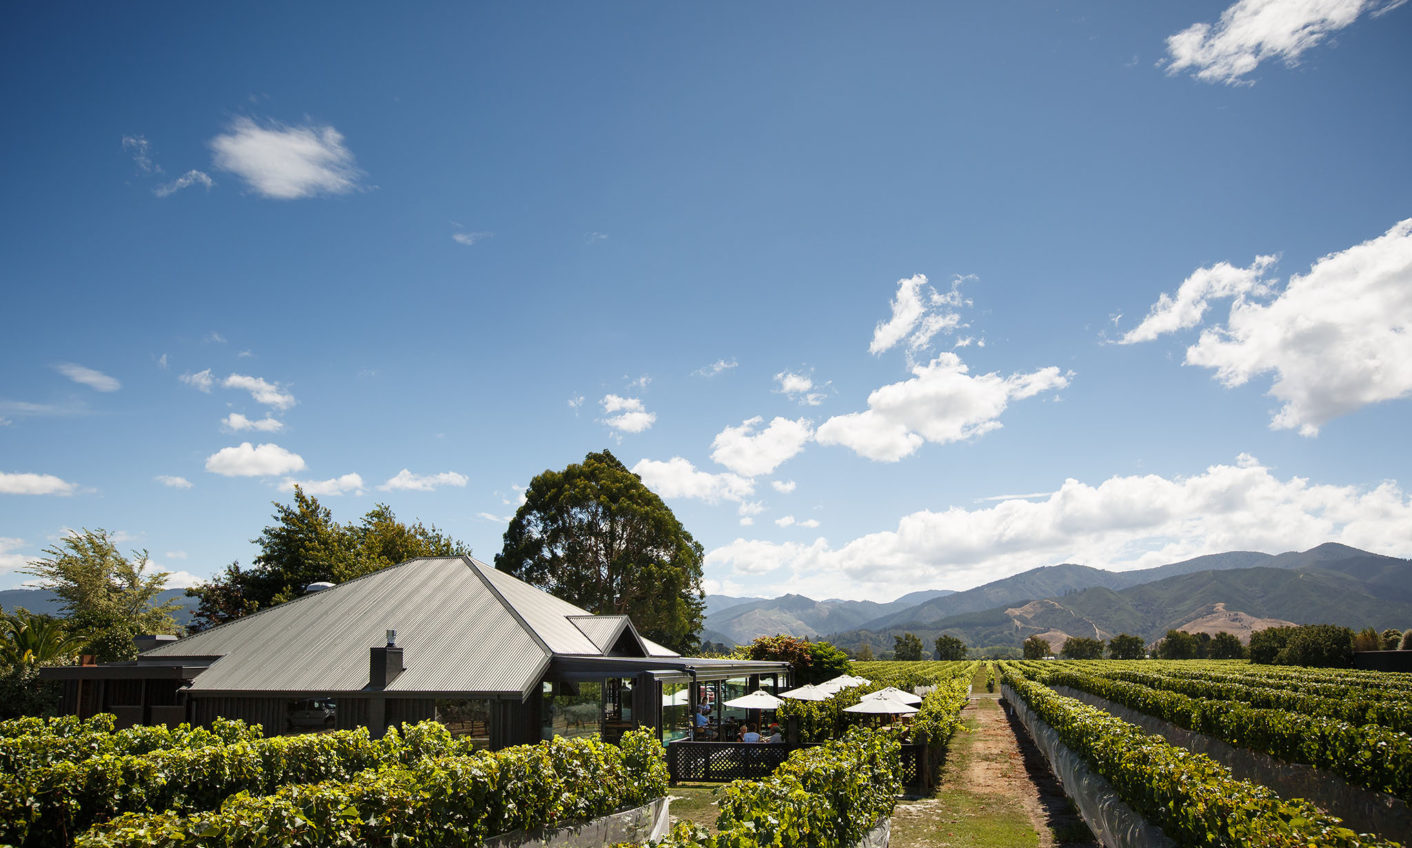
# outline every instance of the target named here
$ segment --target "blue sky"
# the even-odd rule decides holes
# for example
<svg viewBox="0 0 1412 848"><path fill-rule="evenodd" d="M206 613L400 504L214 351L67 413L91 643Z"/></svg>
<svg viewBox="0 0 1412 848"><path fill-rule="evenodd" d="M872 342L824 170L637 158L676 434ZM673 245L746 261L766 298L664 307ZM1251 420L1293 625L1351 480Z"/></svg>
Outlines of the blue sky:
<svg viewBox="0 0 1412 848"><path fill-rule="evenodd" d="M0 362L0 587L21 584L20 568L73 527L107 528L185 584L255 555L251 543L298 480L346 522L384 501L403 519L435 523L489 561L529 479L607 447L663 496L707 551L707 588L718 593L888 599L919 588L965 588L1036 566L1068 561L1124 570L1232 548L1279 552L1334 540L1400 556L1412 556L1412 466L1406 446L1412 384L1412 96L1412 11L1394 3L1246 0L1232 4L550 4L8 6L0 32L6 177L0 207L5 313Z"/></svg>

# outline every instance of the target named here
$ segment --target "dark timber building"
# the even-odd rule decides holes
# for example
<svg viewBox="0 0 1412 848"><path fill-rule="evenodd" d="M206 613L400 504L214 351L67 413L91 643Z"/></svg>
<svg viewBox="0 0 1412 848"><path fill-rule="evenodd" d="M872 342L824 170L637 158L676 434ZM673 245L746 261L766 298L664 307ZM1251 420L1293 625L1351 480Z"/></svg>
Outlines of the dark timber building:
<svg viewBox="0 0 1412 848"><path fill-rule="evenodd" d="M787 663L683 657L639 635L627 616L593 615L468 556L412 560L178 640L167 640L143 652L135 662L46 669L42 675L65 682L65 711L80 716L113 711L122 725L189 722L206 725L219 716L261 723L268 733L323 727L369 727L376 736L402 722L439 719L457 731L484 735L492 748L530 742L569 728L596 730L610 741L632 726L654 727L660 736L688 724L702 694L719 701L721 680L753 688L763 676L786 685Z"/></svg>

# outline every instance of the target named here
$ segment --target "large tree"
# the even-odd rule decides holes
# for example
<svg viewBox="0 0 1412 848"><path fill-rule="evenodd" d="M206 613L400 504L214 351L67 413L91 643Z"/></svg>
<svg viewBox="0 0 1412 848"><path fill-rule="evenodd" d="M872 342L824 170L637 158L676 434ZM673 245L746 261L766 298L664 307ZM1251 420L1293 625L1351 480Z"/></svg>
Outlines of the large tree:
<svg viewBox="0 0 1412 848"><path fill-rule="evenodd" d="M1062 646L1061 655L1067 659L1102 659L1105 647L1105 643L1100 639L1085 637L1069 637Z"/></svg>
<svg viewBox="0 0 1412 848"><path fill-rule="evenodd" d="M137 654L133 636L146 633L173 633L177 627L171 613L179 606L174 603L158 604L155 597L164 590L168 573L150 569L147 551L135 551L127 558L120 552L107 531L85 529L80 532L71 532L58 544L44 550L45 558L31 562L24 571L39 578L41 586L59 595L70 633L78 634L86 643L85 652L95 654L100 662L130 659Z"/></svg>
<svg viewBox="0 0 1412 848"><path fill-rule="evenodd" d="M504 537L503 549L495 559L495 567L595 614L627 614L643 636L680 652L695 650L703 623L702 546L687 532L663 501L606 449L560 471L548 470L534 477Z"/></svg>
<svg viewBox="0 0 1412 848"><path fill-rule="evenodd" d="M1027 660L1042 660L1051 653L1052 648L1050 643L1045 639L1037 635L1034 635L1027 638L1023 644L1023 657Z"/></svg>
<svg viewBox="0 0 1412 848"><path fill-rule="evenodd" d="M943 635L936 638L934 659L946 661L965 660L967 652L967 646L964 641L954 636Z"/></svg>
<svg viewBox="0 0 1412 848"><path fill-rule="evenodd" d="M912 633L908 632L898 636L894 635L894 659L902 661L919 661L923 659L923 644L920 638Z"/></svg>
<svg viewBox="0 0 1412 848"><path fill-rule="evenodd" d="M200 601L193 622L194 630L209 627L303 595L308 585L317 582L340 583L416 557L469 555L469 547L420 522L409 525L399 522L388 505L378 504L356 524L342 525L334 521L330 510L296 485L292 505L275 503L274 521L253 541L261 550L248 570L233 562L217 577L186 592Z"/></svg>
<svg viewBox="0 0 1412 848"><path fill-rule="evenodd" d="M796 685L819 683L852 672L852 666L845 653L826 641L812 641L787 635L759 636L748 646L736 650L741 658L755 660L771 660L789 662L792 668Z"/></svg>
<svg viewBox="0 0 1412 848"><path fill-rule="evenodd" d="M1109 657L1113 659L1143 659L1146 653L1144 641L1140 637L1124 633L1115 636L1109 641L1108 648Z"/></svg>

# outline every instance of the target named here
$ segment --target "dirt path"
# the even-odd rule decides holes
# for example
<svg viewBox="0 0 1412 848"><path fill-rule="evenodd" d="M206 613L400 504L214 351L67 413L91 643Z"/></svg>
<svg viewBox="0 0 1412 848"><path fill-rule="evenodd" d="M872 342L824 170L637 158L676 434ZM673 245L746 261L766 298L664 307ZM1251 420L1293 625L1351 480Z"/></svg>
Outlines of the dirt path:
<svg viewBox="0 0 1412 848"><path fill-rule="evenodd" d="M1096 848L1095 842L1023 729L1009 719L998 703L998 696L980 690L961 714L968 731L954 737L937 793L931 798L901 803L894 812L892 844L896 848L941 848L945 846L981 846L985 848L1060 848Z"/></svg>

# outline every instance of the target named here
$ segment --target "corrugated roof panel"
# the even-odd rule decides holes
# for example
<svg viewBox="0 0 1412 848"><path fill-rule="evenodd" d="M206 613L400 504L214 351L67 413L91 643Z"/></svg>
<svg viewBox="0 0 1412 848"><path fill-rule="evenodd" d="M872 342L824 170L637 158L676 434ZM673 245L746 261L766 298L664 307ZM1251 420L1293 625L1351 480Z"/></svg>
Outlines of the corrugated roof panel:
<svg viewBox="0 0 1412 848"><path fill-rule="evenodd" d="M666 647L652 641L644 637L639 636L640 640L647 651L648 656L657 657L677 657L682 655Z"/></svg>
<svg viewBox="0 0 1412 848"><path fill-rule="evenodd" d="M521 692L531 685L548 654L491 593L486 591L468 558L417 559L299 599L148 652L152 655L224 655L194 681L193 691L360 691L368 685L370 648L385 644L385 630L396 629L398 646L403 648L406 670L386 688L388 692L407 691Z"/></svg>
<svg viewBox="0 0 1412 848"><path fill-rule="evenodd" d="M572 616L586 616L590 613L490 566L473 560L475 565L492 585L500 592L553 652L569 654L599 654L603 651L568 618Z"/></svg>
<svg viewBox="0 0 1412 848"><path fill-rule="evenodd" d="M587 615L585 616L572 616L569 620L579 629L592 640L601 653L606 653L611 649L619 633L626 628L627 616Z"/></svg>

